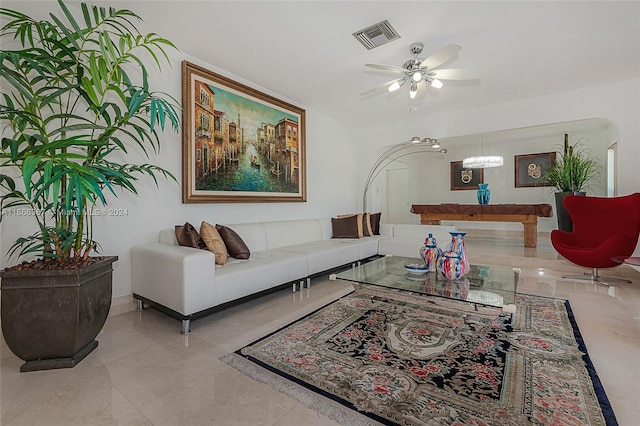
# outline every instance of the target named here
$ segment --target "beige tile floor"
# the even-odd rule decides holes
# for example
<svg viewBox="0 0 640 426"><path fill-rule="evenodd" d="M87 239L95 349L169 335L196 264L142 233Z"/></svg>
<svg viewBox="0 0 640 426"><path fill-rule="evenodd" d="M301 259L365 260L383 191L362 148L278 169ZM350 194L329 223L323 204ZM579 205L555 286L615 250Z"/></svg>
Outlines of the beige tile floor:
<svg viewBox="0 0 640 426"><path fill-rule="evenodd" d="M351 284L321 278L313 280L311 288L295 293L283 290L220 312L192 323L192 333L187 337L179 335L179 322L148 308L143 313L128 312L110 317L98 338L100 346L74 369L23 373L18 372L21 362L1 343L0 400L2 425L146 425L334 425L329 418L306 407L297 401L253 380L217 359L222 356L351 291ZM537 249L523 248L520 241L467 238L467 248L472 262L480 264L514 266L522 269L518 292L569 299L592 359L621 425L637 425L640 409L640 273L626 265L608 270L609 275L627 276L634 284L617 284L613 289L583 281L561 279L562 272L580 273L585 271L558 259L547 238L540 238Z"/></svg>

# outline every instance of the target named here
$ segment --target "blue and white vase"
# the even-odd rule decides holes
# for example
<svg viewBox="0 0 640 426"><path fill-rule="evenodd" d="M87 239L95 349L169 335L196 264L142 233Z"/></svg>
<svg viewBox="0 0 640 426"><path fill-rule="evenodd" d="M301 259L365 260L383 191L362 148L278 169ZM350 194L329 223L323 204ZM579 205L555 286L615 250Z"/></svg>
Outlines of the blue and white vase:
<svg viewBox="0 0 640 426"><path fill-rule="evenodd" d="M462 278L469 272L470 266L464 242L464 237L467 232L450 232L452 238L449 251L443 253L437 262L437 270L446 280L456 280Z"/></svg>
<svg viewBox="0 0 640 426"><path fill-rule="evenodd" d="M490 199L491 192L488 188L488 184L484 183L480 183L479 185L479 189L477 191L477 199L479 204L488 204Z"/></svg>

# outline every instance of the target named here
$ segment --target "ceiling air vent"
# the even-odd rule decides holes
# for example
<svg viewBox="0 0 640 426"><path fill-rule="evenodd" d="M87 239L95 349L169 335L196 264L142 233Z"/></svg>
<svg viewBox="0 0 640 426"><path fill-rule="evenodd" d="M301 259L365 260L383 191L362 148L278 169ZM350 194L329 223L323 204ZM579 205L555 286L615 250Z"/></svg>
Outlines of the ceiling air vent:
<svg viewBox="0 0 640 426"><path fill-rule="evenodd" d="M387 20L383 21L352 34L357 39L369 50L399 38L400 36Z"/></svg>

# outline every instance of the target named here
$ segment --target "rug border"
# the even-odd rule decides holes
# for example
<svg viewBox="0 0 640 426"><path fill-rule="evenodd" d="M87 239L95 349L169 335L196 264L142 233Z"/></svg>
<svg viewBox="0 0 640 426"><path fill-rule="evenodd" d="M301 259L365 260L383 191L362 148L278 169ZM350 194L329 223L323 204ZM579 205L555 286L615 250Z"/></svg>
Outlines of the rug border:
<svg viewBox="0 0 640 426"><path fill-rule="evenodd" d="M264 340L297 322L302 320L356 292L354 290L317 308L301 317L286 324L272 332L245 345L233 352L220 358L223 361L252 378L273 387L279 391L295 398L306 406L342 424L353 426L361 425L366 426L371 424L370 419L386 426L397 426L398 424L373 413L361 412L350 402L329 393L282 371L274 368L251 356L240 353L244 347L250 346ZM341 411L316 409L317 406L327 407L319 401L318 395L346 409ZM239 359L251 366L257 366L269 372L271 376L269 380L258 372L250 373L246 371L246 365L240 365ZM297 390L291 389L287 382L291 382L297 385ZM300 388L304 389L303 398L299 392ZM309 398L314 398L318 402L310 402ZM367 417L368 421L358 417Z"/></svg>
<svg viewBox="0 0 640 426"><path fill-rule="evenodd" d="M583 354L582 358L590 377L604 418L607 426L618 426L618 422L610 402L607 396L603 385L589 356L586 344L582 336L572 309L568 299L559 299L564 301L567 315L573 330L575 339L579 349Z"/></svg>
<svg viewBox="0 0 640 426"><path fill-rule="evenodd" d="M275 390L293 398L306 407L343 425L356 426L372 426L372 421L385 426L397 426L397 423L390 423L385 419L379 421L364 413L346 406L333 398L327 397L321 392L316 392L313 386L300 384L298 380L290 380L286 374L279 372L275 372L261 363L234 352L221 357L220 360L226 363L251 379L267 385Z"/></svg>
<svg viewBox="0 0 640 426"><path fill-rule="evenodd" d="M251 356L240 353L244 347L253 345L310 316L332 304L357 292L354 290L334 300L329 302L265 335L220 358L225 362L253 379L269 385L279 391L297 399L306 406L319 412L342 424L356 425L367 424L363 419L358 419L354 414L370 419L385 425L393 426L397 424L375 414L359 411L353 404L286 373L272 367ZM579 350L583 353L582 359L588 372L605 421L607 426L619 426L612 407L605 390L588 353L586 345L579 328L569 300L565 298L524 293L516 293L516 295L529 296L554 300L564 303L568 318ZM326 405L319 402L311 402L307 400L316 396L316 394L349 410L338 413L315 409L319 405ZM246 370L247 366L257 366L269 372L272 380L261 377L256 377L262 374L257 371L250 375ZM299 391L301 387L304 391L304 399L286 383L293 382ZM241 367L240 361L247 364Z"/></svg>
<svg viewBox="0 0 640 426"><path fill-rule="evenodd" d="M342 399L306 382L277 369L249 355L244 355L241 349L255 344L264 340L297 322L309 317L319 311L357 292L354 290L346 294L317 308L305 315L284 325L276 330L245 345L232 353L263 368L276 376L294 383L304 388L309 391L328 399L362 416L365 416L382 424L392 426L397 424L373 413L368 413L358 410L355 405L346 400ZM283 384L278 384L278 388L282 391ZM339 420L329 416L335 420ZM353 424L350 422L345 424Z"/></svg>

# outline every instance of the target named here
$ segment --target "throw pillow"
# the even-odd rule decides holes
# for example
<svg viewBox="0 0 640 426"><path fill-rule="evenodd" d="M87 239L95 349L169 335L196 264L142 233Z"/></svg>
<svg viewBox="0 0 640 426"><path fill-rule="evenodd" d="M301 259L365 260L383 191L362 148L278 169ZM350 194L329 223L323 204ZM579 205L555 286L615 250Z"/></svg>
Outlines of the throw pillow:
<svg viewBox="0 0 640 426"><path fill-rule="evenodd" d="M345 217L332 218L332 226L333 238L362 238L362 232L361 219L360 222L360 227L358 224L358 215L343 216Z"/></svg>
<svg viewBox="0 0 640 426"><path fill-rule="evenodd" d="M198 231L189 223L187 222L183 225L175 225L175 232L178 243L182 246L192 247L193 248L206 249L206 243L202 239Z"/></svg>
<svg viewBox="0 0 640 426"><path fill-rule="evenodd" d="M232 257L239 259L249 259L250 255L250 251L240 236L234 231L232 229L222 225L217 224L216 228L224 242L228 253Z"/></svg>
<svg viewBox="0 0 640 426"><path fill-rule="evenodd" d="M368 213L359 213L357 214L345 214L336 216L340 219L353 216L357 216L358 229L358 233L360 239L365 236L369 236L373 235L372 227L371 227L369 215Z"/></svg>
<svg viewBox="0 0 640 426"><path fill-rule="evenodd" d="M207 249L215 254L215 263L221 265L225 264L228 256L226 247L224 242L215 226L210 224L203 220L200 227L200 234L205 243L206 243Z"/></svg>
<svg viewBox="0 0 640 426"><path fill-rule="evenodd" d="M371 217L369 213L364 213L363 216L363 232L364 236L370 236L374 235L372 226L371 221Z"/></svg>
<svg viewBox="0 0 640 426"><path fill-rule="evenodd" d="M373 235L380 235L380 228L381 212L376 213L368 215L370 216L370 221L373 233Z"/></svg>

